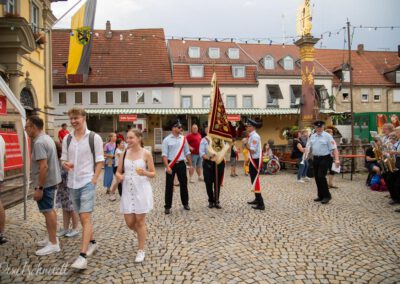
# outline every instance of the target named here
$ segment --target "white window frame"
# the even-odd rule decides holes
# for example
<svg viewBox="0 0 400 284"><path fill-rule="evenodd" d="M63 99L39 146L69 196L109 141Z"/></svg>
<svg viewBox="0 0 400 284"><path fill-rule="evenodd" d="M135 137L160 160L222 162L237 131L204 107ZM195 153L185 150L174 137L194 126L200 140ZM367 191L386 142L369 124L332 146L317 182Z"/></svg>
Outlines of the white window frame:
<svg viewBox="0 0 400 284"><path fill-rule="evenodd" d="M152 90L152 104L161 104L162 102L162 91L160 90Z"/></svg>
<svg viewBox="0 0 400 284"><path fill-rule="evenodd" d="M228 51L228 57L231 59L239 59L240 57L240 55L239 48L229 48Z"/></svg>
<svg viewBox="0 0 400 284"><path fill-rule="evenodd" d="M58 104L61 105L66 105L67 103L67 93L65 92L59 92L58 95ZM65 97L65 102L61 103L60 101L62 100L60 100L62 93Z"/></svg>
<svg viewBox="0 0 400 284"><path fill-rule="evenodd" d="M89 100L91 105L96 105L98 104L98 92L92 91L94 92L90 92L89 95ZM93 102L92 99L92 94L96 94L96 100L97 102Z"/></svg>
<svg viewBox="0 0 400 284"><path fill-rule="evenodd" d="M210 108L211 100L210 95L203 95L202 98L202 108Z"/></svg>
<svg viewBox="0 0 400 284"><path fill-rule="evenodd" d="M237 108L237 96L235 95L227 95L226 98L226 107L229 108ZM230 99L231 99L235 100L232 102L234 102L234 106L230 106Z"/></svg>
<svg viewBox="0 0 400 284"><path fill-rule="evenodd" d="M242 107L245 108L253 108L253 96L251 95L243 95L242 100ZM246 106L245 104L245 100L247 99L250 99L250 106Z"/></svg>
<svg viewBox="0 0 400 284"><path fill-rule="evenodd" d="M39 7L36 3L32 2L31 11L31 23L33 32L35 33L39 32L40 20L40 11ZM36 9L36 13L35 11Z"/></svg>
<svg viewBox="0 0 400 284"><path fill-rule="evenodd" d="M120 95L121 104L129 104L129 91L128 91L124 90L126 91L122 91L121 90ZM127 100L125 103L123 100L123 94L127 93L125 94L127 94Z"/></svg>
<svg viewBox="0 0 400 284"><path fill-rule="evenodd" d="M17 0L7 0L7 2L4 8L5 9L5 13L14 14L16 14L17 10ZM10 7L12 7L12 11L11 12Z"/></svg>
<svg viewBox="0 0 400 284"><path fill-rule="evenodd" d="M114 95L113 91L106 91L105 94L105 103L108 104L114 104ZM110 94L111 93L112 102L107 102L107 94Z"/></svg>
<svg viewBox="0 0 400 284"><path fill-rule="evenodd" d="M361 89L361 102L369 102L369 90L367 89ZM366 100L364 97L366 94Z"/></svg>
<svg viewBox="0 0 400 284"><path fill-rule="evenodd" d="M274 68L274 57L270 56L272 55L268 55L264 57L264 61L263 64L265 69L269 70L273 70Z"/></svg>
<svg viewBox="0 0 400 284"><path fill-rule="evenodd" d="M246 74L246 70L244 65L232 65L232 76L235 78L245 78ZM240 71L243 73L238 73Z"/></svg>
<svg viewBox="0 0 400 284"><path fill-rule="evenodd" d="M78 91L74 92L74 104L77 105L82 105L83 103L83 93L81 91ZM80 94L80 98L81 102L77 102L77 95Z"/></svg>
<svg viewBox="0 0 400 284"><path fill-rule="evenodd" d="M400 89L393 89L393 92L392 97L393 95L392 99L393 97L393 103L400 103Z"/></svg>
<svg viewBox="0 0 400 284"><path fill-rule="evenodd" d="M136 104L144 104L145 102L145 94L143 90L137 90L136 93ZM139 101L139 97L140 99L142 96L143 100L144 101Z"/></svg>
<svg viewBox="0 0 400 284"><path fill-rule="evenodd" d="M400 71L399 70L395 72L395 80L396 84L400 84Z"/></svg>
<svg viewBox="0 0 400 284"><path fill-rule="evenodd" d="M190 77L193 78L203 78L204 76L204 66L202 65L191 65L189 66L190 70Z"/></svg>
<svg viewBox="0 0 400 284"><path fill-rule="evenodd" d="M192 58L200 58L200 47L190 46L188 52L189 57Z"/></svg>
<svg viewBox="0 0 400 284"><path fill-rule="evenodd" d="M294 60L293 58L289 56L285 56L283 59L283 66L285 70L294 70Z"/></svg>
<svg viewBox="0 0 400 284"><path fill-rule="evenodd" d="M215 59L219 59L220 57L220 48L210 47L208 51L209 55L210 58Z"/></svg>
<svg viewBox="0 0 400 284"><path fill-rule="evenodd" d="M192 96L188 95L182 95L181 98L181 108L192 108L193 105ZM184 105L184 101L185 99L189 99L190 102L188 106Z"/></svg>
<svg viewBox="0 0 400 284"><path fill-rule="evenodd" d="M342 70L342 82L349 83L350 81L350 71L348 70Z"/></svg>
<svg viewBox="0 0 400 284"><path fill-rule="evenodd" d="M376 102L381 102L382 94L382 89L378 88L374 88L373 91L373 101ZM376 97L377 96L380 98L376 99Z"/></svg>

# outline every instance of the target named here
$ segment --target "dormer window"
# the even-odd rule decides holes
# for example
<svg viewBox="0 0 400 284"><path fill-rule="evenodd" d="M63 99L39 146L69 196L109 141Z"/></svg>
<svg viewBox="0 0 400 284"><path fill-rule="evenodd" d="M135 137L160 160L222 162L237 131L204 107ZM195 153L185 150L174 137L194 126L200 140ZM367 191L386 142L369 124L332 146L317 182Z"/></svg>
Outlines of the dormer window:
<svg viewBox="0 0 400 284"><path fill-rule="evenodd" d="M190 65L190 77L193 78L202 78L204 75L204 66L202 65Z"/></svg>
<svg viewBox="0 0 400 284"><path fill-rule="evenodd" d="M294 69L294 65L293 60L290 56L286 56L283 60L283 66L285 70L292 70Z"/></svg>
<svg viewBox="0 0 400 284"><path fill-rule="evenodd" d="M192 58L200 58L200 47L189 47L189 57Z"/></svg>
<svg viewBox="0 0 400 284"><path fill-rule="evenodd" d="M268 55L269 56L264 57L264 68L267 69L274 69L274 58L272 56Z"/></svg>
<svg viewBox="0 0 400 284"><path fill-rule="evenodd" d="M232 65L232 74L234 78L244 78L245 76L245 66L238 65L234 65L233 67Z"/></svg>
<svg viewBox="0 0 400 284"><path fill-rule="evenodd" d="M228 51L228 57L231 59L239 59L239 49L237 48L229 48Z"/></svg>
<svg viewBox="0 0 400 284"><path fill-rule="evenodd" d="M209 50L209 57L213 59L217 59L220 58L220 49L218 48L214 48L210 47Z"/></svg>

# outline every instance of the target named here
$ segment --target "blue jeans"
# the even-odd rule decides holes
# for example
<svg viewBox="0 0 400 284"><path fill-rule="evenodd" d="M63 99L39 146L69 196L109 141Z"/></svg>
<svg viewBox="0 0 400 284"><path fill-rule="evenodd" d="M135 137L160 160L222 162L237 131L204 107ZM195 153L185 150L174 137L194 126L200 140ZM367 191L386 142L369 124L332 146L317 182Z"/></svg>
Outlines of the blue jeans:
<svg viewBox="0 0 400 284"><path fill-rule="evenodd" d="M41 200L37 201L38 207L40 212L44 213L53 210L54 206L54 200L56 188L56 186L51 186L43 189L43 196Z"/></svg>
<svg viewBox="0 0 400 284"><path fill-rule="evenodd" d="M94 206L96 193L95 188L96 190L96 186L90 182L81 188L75 189L70 188L70 198L73 204L74 208L77 213L83 213L92 212Z"/></svg>
<svg viewBox="0 0 400 284"><path fill-rule="evenodd" d="M302 158L300 158L299 161L299 167L297 175L297 179L300 180L302 178L306 177L309 165L309 164L308 160L304 160L302 164Z"/></svg>

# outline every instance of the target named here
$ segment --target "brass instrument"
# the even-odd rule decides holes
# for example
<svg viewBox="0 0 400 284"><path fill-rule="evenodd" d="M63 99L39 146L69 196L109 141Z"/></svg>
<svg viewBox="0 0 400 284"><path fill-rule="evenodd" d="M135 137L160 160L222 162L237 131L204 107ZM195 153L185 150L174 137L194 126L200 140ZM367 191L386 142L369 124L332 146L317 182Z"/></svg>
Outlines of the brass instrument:
<svg viewBox="0 0 400 284"><path fill-rule="evenodd" d="M392 173L398 170L395 165L396 161L394 155L390 155L389 153L386 153L384 159L383 158L383 163L388 172L390 172ZM385 144L387 151L391 151L389 150L393 147L391 147L390 142L389 142Z"/></svg>
<svg viewBox="0 0 400 284"><path fill-rule="evenodd" d="M386 172L387 170L387 168L384 162L384 157L382 147L381 147L377 144L375 142L371 142L371 144L373 148L373 152L377 161L378 166L379 165L383 172Z"/></svg>

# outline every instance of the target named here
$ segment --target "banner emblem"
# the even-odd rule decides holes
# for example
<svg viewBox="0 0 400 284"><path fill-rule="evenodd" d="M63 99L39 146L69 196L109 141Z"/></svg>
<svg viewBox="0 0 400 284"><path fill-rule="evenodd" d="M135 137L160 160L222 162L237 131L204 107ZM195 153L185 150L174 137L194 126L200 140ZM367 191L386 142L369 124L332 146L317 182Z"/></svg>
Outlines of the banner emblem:
<svg viewBox="0 0 400 284"><path fill-rule="evenodd" d="M82 27L77 29L77 38L79 42L83 45L87 45L90 40L90 27Z"/></svg>

